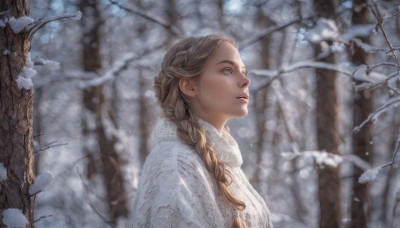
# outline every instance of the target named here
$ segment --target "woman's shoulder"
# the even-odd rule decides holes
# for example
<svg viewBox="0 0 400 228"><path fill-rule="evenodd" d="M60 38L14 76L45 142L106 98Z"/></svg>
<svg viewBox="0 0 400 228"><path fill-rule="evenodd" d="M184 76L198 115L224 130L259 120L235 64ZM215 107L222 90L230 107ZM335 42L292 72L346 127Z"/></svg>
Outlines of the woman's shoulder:
<svg viewBox="0 0 400 228"><path fill-rule="evenodd" d="M145 166L146 168L157 167L163 168L163 170L173 170L178 171L182 174L182 168L187 169L200 169L204 166L202 161L200 157L193 148L189 146L178 140L174 140L170 141L164 141L160 142L155 145L146 159Z"/></svg>

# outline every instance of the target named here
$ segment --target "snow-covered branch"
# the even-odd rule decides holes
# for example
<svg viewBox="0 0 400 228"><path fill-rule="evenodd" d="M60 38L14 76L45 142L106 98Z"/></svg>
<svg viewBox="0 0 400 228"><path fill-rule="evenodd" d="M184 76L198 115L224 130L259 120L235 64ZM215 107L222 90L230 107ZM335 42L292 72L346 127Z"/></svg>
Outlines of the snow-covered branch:
<svg viewBox="0 0 400 228"><path fill-rule="evenodd" d="M306 161L311 161L314 163L309 165L311 165L316 164L320 166L325 166L336 167L341 163L343 162L343 158L339 155L338 155L324 151L303 151L301 152L282 152L281 155L284 158L288 160L293 160L293 159L298 157L305 160Z"/></svg>
<svg viewBox="0 0 400 228"><path fill-rule="evenodd" d="M106 82L111 80L114 76L115 75L119 74L121 71L127 67L129 63L139 58L136 54L132 53L129 53L119 60L114 63L109 70L108 70L102 75L91 80L85 81L83 81L81 88L85 89L85 88L98 86L105 83Z"/></svg>
<svg viewBox="0 0 400 228"><path fill-rule="evenodd" d="M352 40L356 45L362 49L367 53L385 52L387 53L391 52L391 50L386 48L378 48L366 43L362 42L361 39L357 38L353 38ZM393 47L393 50L400 50L400 47Z"/></svg>
<svg viewBox="0 0 400 228"><path fill-rule="evenodd" d="M336 71L345 75L351 77L353 74L351 70L339 65L332 64L324 62L306 61L302 62L298 62L288 66L283 66L278 70L252 70L249 75L268 77L269 79L263 84L258 85L254 90L259 90L269 86L272 82L283 74L288 73L304 68L308 68L323 69Z"/></svg>
<svg viewBox="0 0 400 228"><path fill-rule="evenodd" d="M36 177L34 184L32 184L29 188L29 193L31 196L36 195L44 190L51 182L54 178L54 175L49 171L47 171L43 173Z"/></svg>
<svg viewBox="0 0 400 228"><path fill-rule="evenodd" d="M392 158L392 160L382 165L375 167L371 169L366 170L360 177L358 181L360 182L358 183L366 183L370 181L375 179L378 174L379 174L380 170L386 167L393 165L395 162L398 151L399 153L400 147L400 130L399 128L398 136L395 149Z"/></svg>
<svg viewBox="0 0 400 228"><path fill-rule="evenodd" d="M353 128L353 133L358 133L361 129L364 126L369 122L375 122L379 116L381 114L386 111L390 108L392 108L396 107L400 105L400 98L396 98L390 100L384 104L368 116L369 117L360 124L360 125Z"/></svg>
<svg viewBox="0 0 400 228"><path fill-rule="evenodd" d="M143 53L137 54L131 53L127 54L119 60L113 63L109 70L108 70L103 74L99 77L96 77L92 79L84 81L81 86L81 88L85 89L85 88L98 86L103 84L113 79L116 75L120 74L123 70L127 68L128 65L132 62L144 57L144 56L157 50L161 48L163 46L161 45L159 46L158 46L153 49L147 49L142 52Z"/></svg>
<svg viewBox="0 0 400 228"><path fill-rule="evenodd" d="M268 87L274 80L278 78L283 74L289 73L303 68L325 69L335 71L349 77L350 78L359 82L353 86L354 91L373 90L381 87L385 85L392 90L397 93L398 89L392 88L388 85L389 81L393 79L397 76L399 76L399 72L394 72L386 76L387 75L372 71L379 67L388 66L397 68L397 65L395 63L385 62L380 63L369 66L370 65L363 65L355 67L351 67L323 62L309 61L302 61L304 62L299 62L286 66L282 66L280 69L276 70L265 69L253 70L249 72L249 75L261 77L265 77L268 79L263 83L258 84L253 90L257 91L258 90Z"/></svg>
<svg viewBox="0 0 400 228"><path fill-rule="evenodd" d="M356 166L365 171L371 170L371 165L367 162L361 158L356 155L352 154L346 154L340 155L334 154L324 151L299 151L294 147L293 152L282 152L281 155L284 159L288 160L292 160L296 158L302 159L307 166L316 164L322 166L327 166L336 167L344 162L348 162Z"/></svg>

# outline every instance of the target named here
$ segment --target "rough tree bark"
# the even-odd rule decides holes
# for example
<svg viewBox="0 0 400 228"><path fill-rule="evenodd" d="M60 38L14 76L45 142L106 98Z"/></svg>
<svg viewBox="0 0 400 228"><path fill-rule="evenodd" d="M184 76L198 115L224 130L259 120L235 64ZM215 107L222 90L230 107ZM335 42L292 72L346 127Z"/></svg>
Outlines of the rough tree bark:
<svg viewBox="0 0 400 228"><path fill-rule="evenodd" d="M33 120L32 116L33 110L33 90L29 89L19 88L16 80L18 76L25 64L25 60L30 49L30 42L26 32L15 33L7 23L6 27L0 28L0 128L0 163L3 163L7 170L7 180L0 180L0 218L3 214L3 211L9 208L20 208L27 219L29 227L34 227L34 197L29 195L29 187L35 180L34 170L33 139ZM1 20L7 17L14 17L16 18L29 15L28 2L25 0L8 0L0 2L0 12L7 12L0 16ZM11 54L4 54L7 49ZM0 221L0 228L4 226Z"/></svg>
<svg viewBox="0 0 400 228"><path fill-rule="evenodd" d="M40 159L40 153L35 153L36 151L40 149L41 145L41 141L42 125L41 121L42 117L42 114L38 112L39 108L41 105L42 98L43 94L43 88L41 87L39 88L35 88L35 93L33 106L33 110L36 110L33 116L34 120L33 121L33 131L34 141L37 146L34 150L34 164L35 175L39 175Z"/></svg>
<svg viewBox="0 0 400 228"><path fill-rule="evenodd" d="M85 88L83 94L84 114L82 118L82 128L84 140L87 140L84 145L84 151L88 158L87 175L89 179L96 174L101 174L103 178L103 183L105 188L109 213L109 222L116 226L119 217L127 217L128 211L125 198L126 192L121 167L124 163L115 149L115 145L118 140L112 133L107 132L106 126L104 125L106 104L105 97L103 93L103 85ZM83 54L83 65L84 71L93 73L99 75L102 70L101 56L100 51L101 37L100 28L103 23L97 1L93 0L80 0L80 9L84 16L82 20L83 40L82 38ZM109 120L115 126L115 121ZM117 128L117 126L112 127Z"/></svg>
<svg viewBox="0 0 400 228"><path fill-rule="evenodd" d="M316 112L318 150L325 150L330 153L339 154L339 136L337 128L338 124L338 119L336 85L336 72L322 69L316 69ZM336 228L341 226L341 186L339 168L326 166L318 168L318 193L320 209L320 217L319 226L322 228ZM321 0L314 0L314 4L317 15L321 17L330 18L334 17L334 11L337 5L337 0L331 0L327 1ZM335 56L331 54L319 61L335 64ZM320 48L317 44L315 48L316 57L320 52Z"/></svg>
<svg viewBox="0 0 400 228"><path fill-rule="evenodd" d="M351 221L350 228L367 227L370 207L370 201L368 183L361 184L357 181L363 172L363 170L356 166L353 166L353 180L351 208ZM371 143L373 135L373 126L370 122L364 126L363 130L353 135L353 153L362 159L369 163L372 163L373 153L373 146ZM353 122L354 126L358 126L363 121L373 112L373 100L372 91L366 90L367 91L355 92L353 94ZM356 45L354 45L351 55L351 60L354 65L359 65L371 63L372 56L364 51ZM353 25L370 23L368 15L368 7L364 7L360 10L353 10L352 21ZM367 0L353 0L354 7L363 4L367 4ZM369 37L359 38L366 43L370 43Z"/></svg>

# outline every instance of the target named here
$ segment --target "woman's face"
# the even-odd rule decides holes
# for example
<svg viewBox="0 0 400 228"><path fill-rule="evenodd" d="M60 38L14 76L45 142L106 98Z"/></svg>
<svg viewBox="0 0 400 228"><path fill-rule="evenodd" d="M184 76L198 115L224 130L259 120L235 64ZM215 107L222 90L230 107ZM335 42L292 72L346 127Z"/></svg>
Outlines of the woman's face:
<svg viewBox="0 0 400 228"><path fill-rule="evenodd" d="M245 76L245 68L237 49L230 42L222 42L205 67L203 72L195 84L195 95L192 100L192 105L199 117L214 125L218 130L222 130L223 127L228 119L232 117L241 117L247 115L248 111L247 107L248 103L248 87L250 83L250 79Z"/></svg>

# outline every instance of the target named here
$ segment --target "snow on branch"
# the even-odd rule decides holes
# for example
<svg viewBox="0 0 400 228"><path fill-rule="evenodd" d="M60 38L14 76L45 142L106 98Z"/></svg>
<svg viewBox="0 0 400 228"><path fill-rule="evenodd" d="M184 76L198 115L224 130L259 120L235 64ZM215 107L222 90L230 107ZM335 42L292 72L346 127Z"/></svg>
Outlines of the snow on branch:
<svg viewBox="0 0 400 228"><path fill-rule="evenodd" d="M366 183L375 179L378 174L379 174L380 170L386 167L390 166L395 163L396 159L396 157L400 149L400 130L399 128L398 136L396 144L396 148L395 148L391 161L388 162L384 164L374 168L366 170L360 177L358 181L360 183Z"/></svg>
<svg viewBox="0 0 400 228"><path fill-rule="evenodd" d="M60 69L60 63L55 61L50 60L46 60L39 57L36 57L33 62L34 62L34 65L42 66L48 69L52 70L56 70Z"/></svg>
<svg viewBox="0 0 400 228"><path fill-rule="evenodd" d="M17 18L11 17L9 18L8 23L10 26L14 33L18 33L22 31L30 24L34 23L34 19L31 18L26 16L21 17Z"/></svg>
<svg viewBox="0 0 400 228"><path fill-rule="evenodd" d="M47 171L43 173L36 177L35 183L29 187L29 193L31 196L39 193L45 189L51 182L52 181L54 176L50 171Z"/></svg>
<svg viewBox="0 0 400 228"><path fill-rule="evenodd" d="M375 25L373 24L354 24L356 25L352 25L343 32L341 36L343 40L348 41L348 42L355 39L359 40L360 39L354 37L365 37L369 36L372 32Z"/></svg>
<svg viewBox="0 0 400 228"><path fill-rule="evenodd" d="M340 73L342 73L348 76L350 76L352 75L350 71L339 65L335 64L331 64L324 62L315 62L311 61L307 62L298 62L282 69L286 72L290 72L294 71L298 69L305 68L316 68L330 70L336 71Z"/></svg>
<svg viewBox="0 0 400 228"><path fill-rule="evenodd" d="M317 44L323 41L329 40L334 41L338 41L346 43L341 37L339 30L334 20L333 19L323 18L323 17L318 19L316 24L312 29L308 30L306 34L305 35L306 40L307 40L311 43Z"/></svg>
<svg viewBox="0 0 400 228"><path fill-rule="evenodd" d="M33 88L32 78L37 74L36 70L32 67L34 67L34 63L31 61L30 52L28 52L25 60L25 64L18 75L18 77L16 80L19 89L20 88L24 88L28 90Z"/></svg>
<svg viewBox="0 0 400 228"><path fill-rule="evenodd" d="M0 179L4 181L7 180L8 175L7 174L7 170L2 162L1 164L0 162Z"/></svg>
<svg viewBox="0 0 400 228"><path fill-rule="evenodd" d="M373 123L376 121L380 114L381 114L386 111L390 108L392 108L396 107L400 105L400 98L395 98L388 101L372 113L369 115L367 119L363 121L360 125L353 128L353 132L354 134L359 132L363 126L364 126L369 122L371 121Z"/></svg>
<svg viewBox="0 0 400 228"><path fill-rule="evenodd" d="M123 58L115 62L108 71L107 71L102 75L93 79L85 81L82 83L81 88L85 89L86 88L98 86L103 84L113 79L115 74L116 75L117 75L129 65L129 63L140 58L140 57L133 53L129 53L131 54L126 54Z"/></svg>
<svg viewBox="0 0 400 228"><path fill-rule="evenodd" d="M82 14L79 10L78 12L74 13L59 15L61 16L56 16L45 19L41 19L35 20L29 17L25 16L17 18L11 17L7 19L4 20L6 21L1 20L3 24L0 24L0 27L4 27L6 22L9 24L14 33L19 33L23 31L28 33L28 39L31 40L35 32L36 32L46 24L53 21L60 20L66 18L70 18L74 20L80 20Z"/></svg>
<svg viewBox="0 0 400 228"><path fill-rule="evenodd" d="M336 71L350 77L353 75L352 71L343 67L339 65L322 62L308 61L304 61L302 62L298 62L288 66L283 66L278 70L253 70L249 73L254 76L263 76L268 78L267 82L263 84L261 84L253 90L257 90L256 91L269 86L272 82L274 80L281 76L283 74L288 73L304 68L314 68L330 70Z"/></svg>
<svg viewBox="0 0 400 228"><path fill-rule="evenodd" d="M252 76L264 77L268 78L265 83L259 83L255 88L251 89L256 91L268 87L274 80L278 78L283 74L289 73L303 68L325 69L335 71L341 73L349 78L358 82L358 84L353 87L355 91L360 91L368 89L372 90L381 87L385 85L392 90L397 93L398 92L395 88L391 88L388 84L393 79L397 76L400 76L399 72L394 72L387 75L380 73L372 71L379 67L384 67L388 66L397 68L396 63L384 62L372 65L361 65L356 67L352 67L341 65L328 63L324 62L310 61L302 61L286 66L282 66L279 70L261 69L253 70L248 73Z"/></svg>
<svg viewBox="0 0 400 228"><path fill-rule="evenodd" d="M373 90L388 84L390 80L396 77L396 76L400 76L399 72L394 72L390 74L383 79L376 82L368 81L366 82L368 83L363 83L355 86L355 91L360 91L370 89L368 90ZM354 79L358 79L360 78L356 78ZM378 74L373 74L376 75Z"/></svg>
<svg viewBox="0 0 400 228"><path fill-rule="evenodd" d="M142 52L143 53L137 54L131 53L127 54L119 60L113 63L109 70L107 70L104 74L99 77L95 77L92 79L87 80L83 82L82 83L81 88L85 89L86 88L98 86L103 84L111 80L117 75L127 68L128 65L132 62L144 57L144 56L157 50L161 48L162 48L162 44L158 46L157 46L153 49L147 49Z"/></svg>
<svg viewBox="0 0 400 228"><path fill-rule="evenodd" d="M399 130L398 137L395 150L393 154L392 160L387 163L371 169L366 170L360 177L358 180L359 183L363 184L371 181L374 180L381 170L382 169L391 165L395 163L396 157L400 149L400 128Z"/></svg>
<svg viewBox="0 0 400 228"><path fill-rule="evenodd" d="M343 154L342 156L345 161L349 162L358 167L362 170L365 171L371 168L371 167L370 163L369 163L363 159L358 156L354 154Z"/></svg>
<svg viewBox="0 0 400 228"><path fill-rule="evenodd" d="M23 214L21 209L15 208L9 208L5 210L4 209L3 214L2 222L6 227L15 228L24 228L28 225L28 221L24 214Z"/></svg>
<svg viewBox="0 0 400 228"><path fill-rule="evenodd" d="M380 166L373 168L366 171L359 177L358 181L361 185L362 184L366 183L375 179L379 173L382 167Z"/></svg>
<svg viewBox="0 0 400 228"><path fill-rule="evenodd" d="M385 52L386 52L387 55L392 50L385 48L378 48L370 45L361 41L361 39L357 38L353 38L352 40L356 45L362 49L367 53ZM400 50L400 47L396 47L392 49L395 50Z"/></svg>
<svg viewBox="0 0 400 228"><path fill-rule="evenodd" d="M288 160L292 160L297 157L301 157L300 158L305 160L306 161L312 161L316 164L320 166L324 166L337 167L343 162L343 158L339 155L329 153L323 150L324 151L312 151L292 152L282 152L281 155L284 158Z"/></svg>
<svg viewBox="0 0 400 228"><path fill-rule="evenodd" d="M336 167L344 162L348 162L358 167L364 171L371 169L371 165L367 162L361 158L356 155L352 154L346 154L340 155L334 154L324 151L304 151L300 152L294 148L293 152L282 152L281 155L284 159L288 160L292 160L295 158L299 158L303 160L307 165L312 165L317 164L320 166L326 165L324 166ZM308 161L314 162L312 164Z"/></svg>

